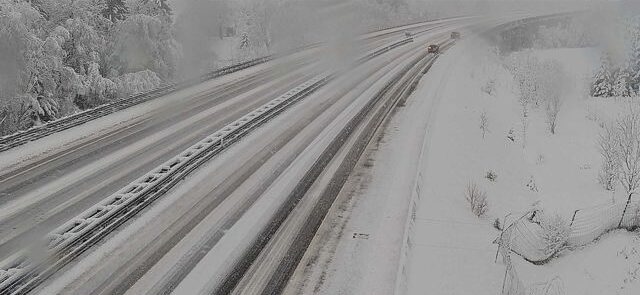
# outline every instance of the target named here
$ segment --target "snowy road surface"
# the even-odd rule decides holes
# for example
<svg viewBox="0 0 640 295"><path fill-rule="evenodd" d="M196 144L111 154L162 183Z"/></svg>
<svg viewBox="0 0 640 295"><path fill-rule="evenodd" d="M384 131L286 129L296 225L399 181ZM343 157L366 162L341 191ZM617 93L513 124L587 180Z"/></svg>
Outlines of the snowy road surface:
<svg viewBox="0 0 640 295"><path fill-rule="evenodd" d="M420 248L406 249L405 238L411 237L412 241L418 235L405 232L415 213L415 207L423 201L424 207L429 207L428 201L419 199L426 191L423 172L428 165L426 160L432 138L435 117L441 103L441 91L447 87L456 87L450 70L458 65L457 60L467 52L459 44L441 56L423 78L414 94L396 109L393 117L369 145L329 212L327 220L319 230L284 294L406 294L446 294L446 290L438 287L443 278L431 279L424 276L424 268L437 272L448 266L460 267L445 261L426 264L421 260L417 263L407 262L414 259L405 256L413 252L422 253L430 252L429 248ZM473 35L493 26L488 25L461 30L466 37L463 43ZM408 289L408 275L414 284ZM413 272L409 267L420 268ZM496 20L496 25L502 21Z"/></svg>
<svg viewBox="0 0 640 295"><path fill-rule="evenodd" d="M42 154L40 147L48 145L59 136L65 138L67 134L54 135L0 155L0 162L4 167L0 180L0 260L17 247L39 237L125 185L178 153L195 142L274 97L287 91L318 73L317 64L311 63L315 50L311 50L265 65L207 83L208 89L201 85L174 94L162 101L140 106L139 114L123 119L118 113L99 121L125 121L114 126L101 122L104 126L82 126L74 129L97 128L93 130L68 130L63 133L85 133L84 138L76 138L51 152ZM363 46L365 50L379 46L386 41L397 39L396 35L388 38L374 39ZM30 160L18 157L36 153Z"/></svg>
<svg viewBox="0 0 640 295"><path fill-rule="evenodd" d="M346 157L349 148L336 150L312 183L308 183L292 211L257 253L250 253L257 240L266 239L265 229L296 193L301 183L344 130L358 134L365 131L361 125L352 128L349 124L389 83L423 55L427 44L448 42L450 31L493 27L497 21L474 18L464 18L411 26L412 31L425 31L414 38L414 42L401 46L342 73L334 80L250 134L202 167L141 214L36 288L41 294L188 294L209 293L221 290L255 294L274 290L267 280L274 277L279 266L288 261L284 252L303 229L298 217L304 219L332 181L330 171L339 171L342 161L332 160ZM13 258L28 244L35 243L52 230L221 127L332 67L322 59L322 48L315 48L204 83L28 144L0 154L0 260ZM404 28L364 41L357 51L360 55L404 38ZM349 147L357 142L353 135L339 143ZM233 271L247 272L244 278L234 277Z"/></svg>

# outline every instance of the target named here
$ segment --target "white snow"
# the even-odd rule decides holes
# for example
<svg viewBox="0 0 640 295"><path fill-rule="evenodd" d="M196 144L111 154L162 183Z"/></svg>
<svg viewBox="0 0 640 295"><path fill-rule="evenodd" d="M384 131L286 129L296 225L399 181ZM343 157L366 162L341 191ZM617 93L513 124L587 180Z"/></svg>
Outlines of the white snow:
<svg viewBox="0 0 640 295"><path fill-rule="evenodd" d="M433 123L441 99L446 99L441 94L450 76L450 68L457 64L456 59L466 53L457 47L444 54L424 78L419 91L408 100L405 107L398 108L378 142L370 146L335 203L297 270L297 275L289 284L286 294L392 294L405 292L406 259L403 249L406 222L412 215L412 203L419 200L416 195L424 195L424 167L429 165L423 157L429 153L429 143L432 139ZM439 263L436 267L428 266L436 272L448 266L455 269L459 265ZM487 235L489 256L493 255L495 248L490 245L493 235ZM485 224L471 224L472 229L482 228ZM428 286L417 292L432 291ZM435 288L434 295L445 289ZM496 274L503 269L497 265ZM423 95L427 89L434 92ZM439 275L434 277L433 281L440 279ZM420 277L421 281L432 279ZM463 35L471 34L463 30Z"/></svg>
<svg viewBox="0 0 640 295"><path fill-rule="evenodd" d="M613 196L596 182L601 159L595 143L602 123L616 117L626 106L624 100L589 98L584 90L598 59L598 52L593 48L537 50L530 52L539 59L558 62L564 71L566 80L556 134L549 134L543 109L534 109L530 113L526 145L522 143L521 108L512 76L480 38L468 37L439 58L405 106L398 109L379 141L368 148L366 156L334 205L341 208L328 217L335 221L324 225L316 239L319 256L305 256L306 261L315 261L289 286L288 293L355 294L500 294L505 267L495 262L496 246L492 242L501 233L491 225L496 218L503 220L508 213L517 216L534 207L558 213L567 220L576 209L622 200L623 194ZM559 257L542 266L535 266L513 255L518 272L527 286L559 277L568 294L637 294L640 290L640 236L637 232L615 231L582 248L563 251ZM207 182L222 182L224 173L231 173L232 156L251 151L248 146L261 135L254 134L234 150L209 164L126 228L122 230L53 283L46 291L91 288L90 275L105 275L108 266L91 274L84 273L111 255L144 250L141 241L161 233L160 228L187 211ZM329 128L347 120L342 117L333 122L283 174L203 259L173 293L180 294L211 289L230 266L232 261L271 215L337 128ZM39 155L106 130L140 120L150 106L139 106L126 114L117 113L76 128L76 132L64 131L57 139L46 138L0 155L0 166L11 167L20 150L24 159ZM215 224L228 217L223 211L237 206L239 200L228 198L171 252L183 255ZM488 195L489 211L486 217L478 218L471 213L464 194L468 182L475 182ZM162 259L158 272L149 272L130 292L146 290L164 276L168 264L175 264L179 256ZM179 202L175 212L137 242L131 239ZM488 117L488 133L483 137L479 125L482 112ZM177 94L147 104L171 104ZM113 266L126 261L125 255L109 261ZM491 182L485 176L488 171L496 172L497 179ZM490 94L483 90L492 82L494 89ZM286 124L280 116L271 125ZM361 97L351 107L360 106L364 101ZM511 131L515 141L507 139Z"/></svg>
<svg viewBox="0 0 640 295"><path fill-rule="evenodd" d="M505 267L502 263L494 263L497 247L491 243L500 233L491 226L497 217L502 221L508 213L518 216L534 207L559 214L568 221L575 209L612 202L612 195L597 183L597 173L601 162L596 143L601 123L625 110L623 101L588 98L584 90L598 59L596 49L560 49L532 51L538 59L558 61L567 75L556 135L549 134L543 107L530 112L526 146L522 146L521 108L512 76L480 40L467 40L467 51L456 65L446 64L447 54L432 71L437 72L438 66L447 65L447 71L440 68L442 75L448 75L448 86L440 88L427 80L414 96L418 99L440 98L442 102L433 124L423 177L424 184L419 205L414 220L407 290L408 294L500 294ZM557 276L564 282L568 294L613 294L614 289L624 287L634 294L639 291L637 283L621 283L628 268L637 268L637 262L608 259L639 235L624 232L608 236L584 250L568 251L560 259L540 268L523 261L516 264L521 280L529 287ZM486 217L478 218L472 214L465 199L466 185L472 181L488 194L489 211ZM489 131L484 139L479 126L481 112L486 112L489 122ZM493 78L496 88L491 95L481 90ZM497 173L496 182L484 178L488 170ZM515 136L515 143L506 138L512 128ZM527 188L532 178L537 190ZM606 268L612 274L604 274Z"/></svg>
<svg viewBox="0 0 640 295"><path fill-rule="evenodd" d="M520 259L513 259L520 276L532 282L545 282L557 277L562 281L566 295L576 294L593 295L609 294L628 295L638 294L640 290L640 234L623 230L617 230L604 235L598 241L578 249L567 251L546 265L536 266Z"/></svg>

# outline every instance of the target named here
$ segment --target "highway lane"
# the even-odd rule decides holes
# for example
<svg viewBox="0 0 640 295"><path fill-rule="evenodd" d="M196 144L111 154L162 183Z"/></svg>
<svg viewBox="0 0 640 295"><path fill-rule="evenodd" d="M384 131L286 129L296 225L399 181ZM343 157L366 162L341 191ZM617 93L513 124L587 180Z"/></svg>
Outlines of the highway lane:
<svg viewBox="0 0 640 295"><path fill-rule="evenodd" d="M26 186L24 197L43 197L39 201L15 213L0 223L1 235L0 253L10 253L66 221L164 161L173 156L203 137L213 132L232 120L243 115L257 105L266 101L268 97L289 89L306 77L299 72L293 72L280 79L261 85L257 88L231 100L229 104L195 108L164 124L152 124L144 122L121 131L121 137L111 137L107 145L100 139L92 145L85 145L62 158L59 166L43 166L48 172L46 176L38 175L34 176L38 185L34 186Z"/></svg>
<svg viewBox="0 0 640 295"><path fill-rule="evenodd" d="M135 278L146 272L145 276L154 278L141 280L139 285L144 290L167 290L165 284L167 276L176 278L171 284L181 281L194 263L186 263L186 270L178 268L178 272L173 272L173 264L161 261L156 264L158 268L147 271L152 260L187 257L178 253L163 255L166 251L186 251L189 256L200 251L187 245L194 240L204 242L205 249L210 239L201 237L189 238L185 235L195 231L195 225L206 216L208 220L203 227L216 230L205 230L214 241L230 226L254 203L273 182L303 150L310 146L319 133L323 130L357 98L364 99L380 86L376 84L383 75L396 67L397 59L410 50L402 47L345 74L349 79L340 80L326 86L268 124L260 134L252 135L242 141L211 164L213 169L189 191L180 190L178 195L173 196L177 203L170 206L161 214L162 220L155 218L156 222L134 221L118 236L130 234L127 238L114 240L126 241L122 245L108 241L95 252L102 256L114 257L106 260L93 260L100 263L91 267L78 278L62 275L59 281L73 280L73 286L63 290L78 293L93 293L97 291L109 294L114 290L125 290L131 282L126 282L130 272L136 273ZM426 40L410 45L411 51L423 50ZM93 253L86 256L84 262L90 263L97 255ZM138 223L142 223L137 231L133 230ZM188 178L183 187L188 187ZM187 246L179 245L184 240ZM124 287L118 285L125 280ZM135 290L132 294L141 294ZM155 255L163 257L150 258Z"/></svg>
<svg viewBox="0 0 640 295"><path fill-rule="evenodd" d="M358 160L360 151L366 146L378 125L393 108L400 97L397 92L410 85L403 83L398 83L389 89L386 95L381 95L379 102L375 104L364 118L362 122L352 129L353 135L348 137L344 143L344 147L337 151L335 155L304 193L299 196L300 200L298 205L291 211L278 229L256 258L233 290L233 294L273 294L281 292L297 262L304 252L306 243L315 233L314 227L323 219L325 212L333 202L333 197L342 187L341 181L346 180L350 172L351 164ZM410 66L416 68L408 72L400 72L409 79L417 76L417 71L423 70L428 62L435 60L436 56L428 54L420 47L408 53L403 59L404 63L398 63L398 68ZM450 40L446 35L439 39L434 38L433 43L444 44Z"/></svg>
<svg viewBox="0 0 640 295"><path fill-rule="evenodd" d="M322 91L309 97L309 105L301 106L306 111L287 114L288 121L297 122L290 127L267 131L275 138L266 138L267 142L260 144L276 151L272 154L264 154L264 150L255 157L245 162L239 169L248 169L250 176L243 179L240 185L227 191L218 191L217 188L207 194L205 200L210 199L223 200L218 202L234 203L233 209L223 206L210 215L211 220L202 223L212 225L196 244L198 249L207 249L213 247L221 238L220 232L230 228L238 219L292 163L312 142L318 134L334 121L338 115L347 108L355 96L364 92L378 80L380 74L392 68L393 60L384 59L380 62L368 65L363 75L357 74L358 78L342 84L338 83L326 85L327 87L340 89L340 91ZM188 248L181 245L175 248L176 250L164 256L163 260L179 260L183 262L177 266L166 261L161 261L144 280L149 280L160 273L164 273L149 290L141 291L139 286L147 284L141 281L137 287L129 291L130 295L146 291L150 294L166 294L183 279L207 252L193 249L185 253L180 251ZM186 238L181 244L189 244L190 238ZM256 170L255 163L260 163Z"/></svg>
<svg viewBox="0 0 640 295"><path fill-rule="evenodd" d="M278 94L286 91L316 73L309 57L314 52L301 55L282 64L276 64L237 82L224 84L220 87L170 105L150 113L147 117L106 134L67 148L33 163L5 173L0 178L0 255L1 260L38 238L139 176L198 140ZM403 32L395 33L369 39L363 47L368 50L390 40L397 40ZM234 101L223 107L219 107L228 101Z"/></svg>
<svg viewBox="0 0 640 295"><path fill-rule="evenodd" d="M240 80L189 97L152 112L147 116L113 131L105 136L96 136L76 145L72 144L62 151L13 170L0 177L0 188L4 189L0 205L0 260L18 251L26 244L39 238L61 223L66 221L145 172L151 169L200 139L265 102L305 81L325 68L313 62L317 51L288 58L289 62L269 67L248 77L252 79ZM258 168L284 144L294 141L291 137L314 118L323 114L322 110L336 105L327 101L327 96L316 98L315 116L301 112L298 119L287 122L292 125L287 136L279 136L280 143L263 146L259 154L249 149L248 154L263 155L253 157L253 162L245 172L245 178L237 177L243 169L228 170L236 176L226 179L227 196L248 179L253 179L250 173ZM178 230L179 234L170 236L176 241L207 212L198 215L191 212L184 215L184 220L192 220ZM363 49L367 50L390 41L397 41L404 33L399 31L384 37L375 38ZM344 100L345 95L358 84L351 80L349 86L328 96ZM107 293L114 288L119 288L135 282L116 284L107 282L104 286L97 289ZM376 67L392 64L395 57L377 58ZM295 153L289 153L289 160L279 161L280 168L293 161ZM305 143L298 143L299 152L314 138L307 135ZM170 248L171 243L159 240L157 248ZM134 263L136 273L140 276L147 271ZM371 76L374 72L356 73L359 78ZM252 195L257 199L261 195L257 192ZM411 45L414 49L425 44ZM236 162L226 167L237 167ZM271 173L270 177L277 177L277 173ZM329 90L336 91L334 84ZM319 126L326 126L328 121ZM110 282L121 282L117 279ZM260 148L258 144L253 149Z"/></svg>

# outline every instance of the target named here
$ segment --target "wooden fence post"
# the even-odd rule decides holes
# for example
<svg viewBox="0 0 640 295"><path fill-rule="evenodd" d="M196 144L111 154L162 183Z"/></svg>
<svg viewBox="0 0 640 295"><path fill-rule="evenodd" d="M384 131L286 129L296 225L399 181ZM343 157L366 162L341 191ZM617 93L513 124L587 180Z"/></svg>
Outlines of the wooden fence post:
<svg viewBox="0 0 640 295"><path fill-rule="evenodd" d="M503 280L502 290L501 295L505 294L505 290L507 275L509 271L510 264L508 264L505 269L505 274Z"/></svg>
<svg viewBox="0 0 640 295"><path fill-rule="evenodd" d="M580 209L576 210L575 210L570 223L570 227L571 227L575 220L576 215L577 213Z"/></svg>

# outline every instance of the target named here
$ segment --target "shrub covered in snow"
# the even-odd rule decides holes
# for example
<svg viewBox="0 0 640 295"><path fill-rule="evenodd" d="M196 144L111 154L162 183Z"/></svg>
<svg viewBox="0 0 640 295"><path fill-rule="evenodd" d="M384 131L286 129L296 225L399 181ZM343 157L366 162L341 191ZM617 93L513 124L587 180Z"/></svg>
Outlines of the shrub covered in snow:
<svg viewBox="0 0 640 295"><path fill-rule="evenodd" d="M484 111L480 114L479 127L480 129L482 134L482 138L484 139L487 132L489 132L489 120L487 115L485 111Z"/></svg>
<svg viewBox="0 0 640 295"><path fill-rule="evenodd" d="M495 91L496 86L495 85L496 82L495 79L489 79L481 88L482 91L489 95L493 95Z"/></svg>
<svg viewBox="0 0 640 295"><path fill-rule="evenodd" d="M499 218L495 218L493 223L493 227L498 230L502 230L502 225Z"/></svg>
<svg viewBox="0 0 640 295"><path fill-rule="evenodd" d="M529 180L526 185L526 186L530 191L534 192L538 192L538 188L534 178L533 176L530 176Z"/></svg>
<svg viewBox="0 0 640 295"><path fill-rule="evenodd" d="M473 214L477 216L477 217L481 217L485 215L488 210L488 203L486 193L479 188L477 184L470 182L466 188L466 199L468 203Z"/></svg>
<svg viewBox="0 0 640 295"><path fill-rule="evenodd" d="M541 236L545 244L544 252L548 255L552 255L567 245L568 238L571 230L567 221L565 220L557 214L550 216L543 214L540 220L540 225L542 229Z"/></svg>
<svg viewBox="0 0 640 295"><path fill-rule="evenodd" d="M133 73L128 73L113 79L121 96L124 96L136 94L152 90L160 86L161 80L155 72L148 70L144 70L139 72Z"/></svg>
<svg viewBox="0 0 640 295"><path fill-rule="evenodd" d="M492 170L490 170L486 172L485 178L489 180L490 181L494 182L496 181L498 176L496 172Z"/></svg>

